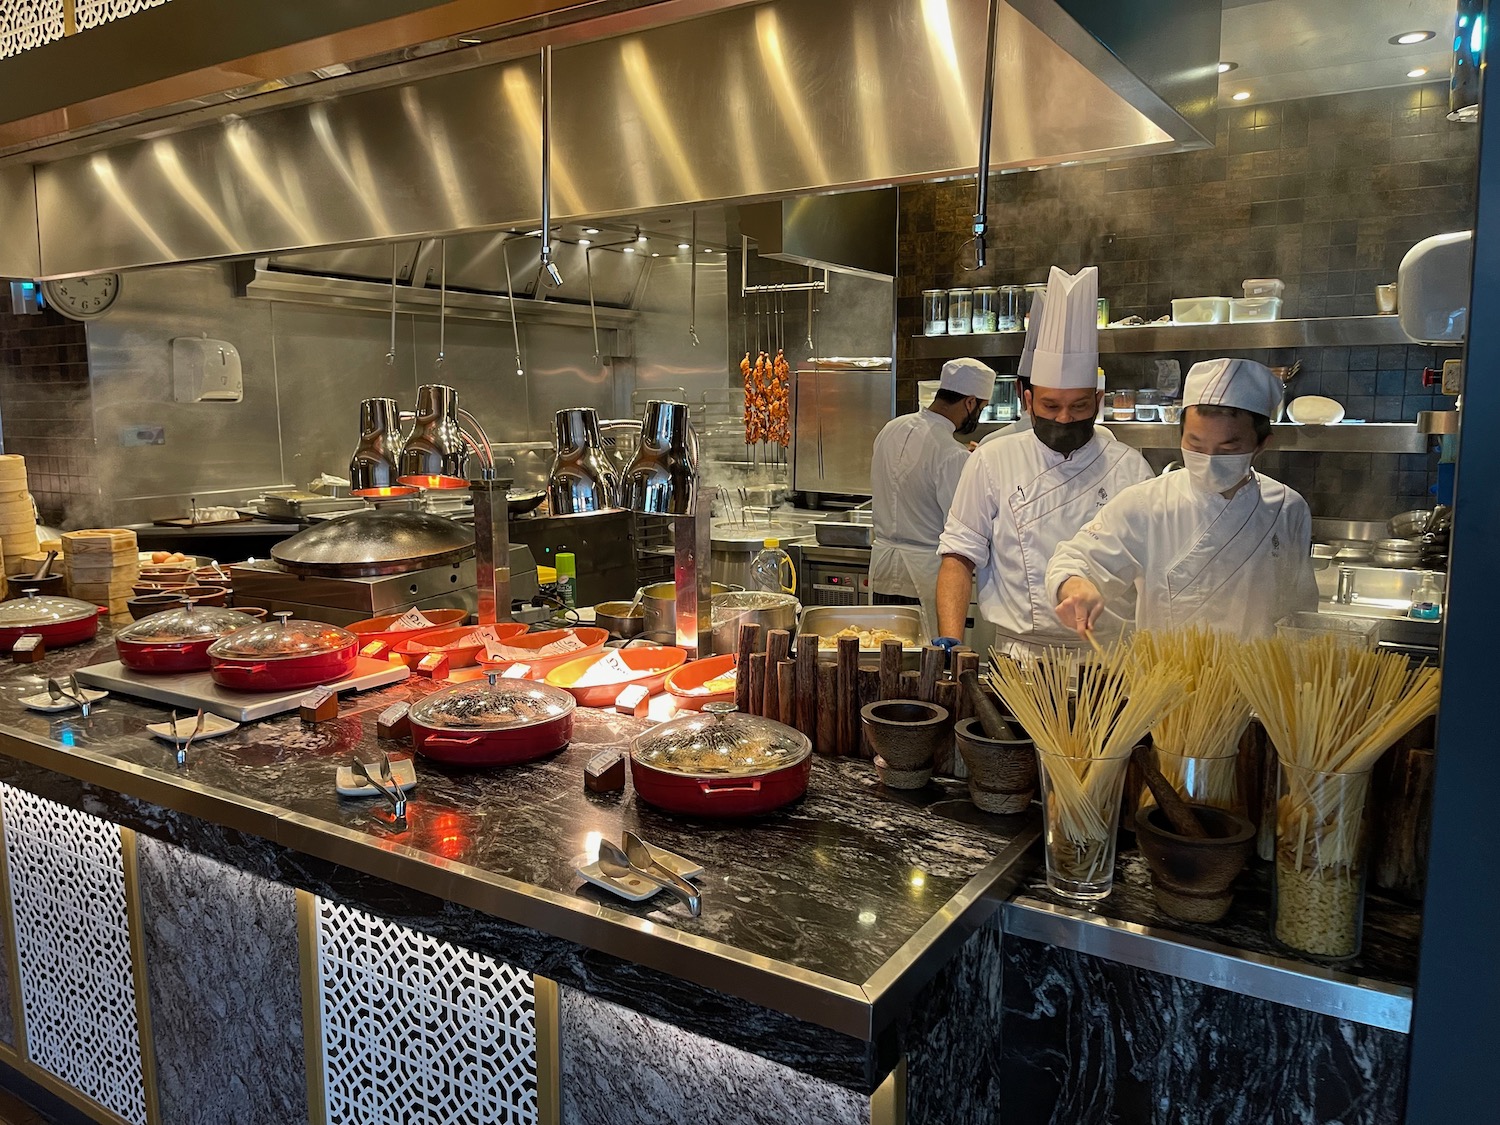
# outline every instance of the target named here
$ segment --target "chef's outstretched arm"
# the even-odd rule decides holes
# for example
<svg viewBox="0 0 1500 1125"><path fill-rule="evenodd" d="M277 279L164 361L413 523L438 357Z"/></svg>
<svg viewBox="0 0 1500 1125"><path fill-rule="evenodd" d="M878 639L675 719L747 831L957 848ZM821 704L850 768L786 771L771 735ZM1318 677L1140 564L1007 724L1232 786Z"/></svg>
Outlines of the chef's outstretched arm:
<svg viewBox="0 0 1500 1125"><path fill-rule="evenodd" d="M970 560L960 555L945 554L941 562L936 589L939 635L963 639L975 567Z"/></svg>
<svg viewBox="0 0 1500 1125"><path fill-rule="evenodd" d="M1063 624L1080 632L1093 628L1100 615L1110 602L1123 601L1142 572L1146 541L1138 529L1146 522L1131 516L1129 492L1105 505L1090 523L1056 549L1046 571L1047 588L1052 591L1056 611Z"/></svg>

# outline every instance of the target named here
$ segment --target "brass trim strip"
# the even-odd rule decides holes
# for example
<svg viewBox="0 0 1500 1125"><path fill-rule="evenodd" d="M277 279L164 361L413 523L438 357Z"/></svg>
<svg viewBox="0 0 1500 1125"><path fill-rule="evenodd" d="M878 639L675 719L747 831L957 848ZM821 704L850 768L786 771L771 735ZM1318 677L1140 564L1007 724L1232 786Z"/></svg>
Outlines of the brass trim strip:
<svg viewBox="0 0 1500 1125"><path fill-rule="evenodd" d="M76 11L76 0L64 0L64 29L63 33L65 37L74 35L78 31Z"/></svg>
<svg viewBox="0 0 1500 1125"><path fill-rule="evenodd" d="M302 1003L302 1022L309 1125L327 1125L327 1107L323 1061L323 1031L321 1017L320 975L318 969L317 898L309 892L298 888L296 893L299 969Z"/></svg>
<svg viewBox="0 0 1500 1125"><path fill-rule="evenodd" d="M4 896L0 906L5 912L6 937L4 954L8 963L10 990L9 1002L11 1006L14 1030L14 1049L19 1059L27 1058L24 1009L21 986L14 902L9 874L7 850L5 846L5 831L3 801L0 801L0 889Z"/></svg>
<svg viewBox="0 0 1500 1125"><path fill-rule="evenodd" d="M561 1080L560 1029L560 992L556 981L534 974L533 979L534 998L537 1101L537 1125L561 1125L560 1100Z"/></svg>
<svg viewBox="0 0 1500 1125"><path fill-rule="evenodd" d="M133 980L146 1120L149 1125L158 1125L160 1118L154 1040L151 1023L149 989L145 949L144 916L139 883L138 837L134 830L117 825L120 834L127 927Z"/></svg>
<svg viewBox="0 0 1500 1125"><path fill-rule="evenodd" d="M907 1060L904 1054L895 1067L870 1097L870 1125L905 1125L907 1118Z"/></svg>

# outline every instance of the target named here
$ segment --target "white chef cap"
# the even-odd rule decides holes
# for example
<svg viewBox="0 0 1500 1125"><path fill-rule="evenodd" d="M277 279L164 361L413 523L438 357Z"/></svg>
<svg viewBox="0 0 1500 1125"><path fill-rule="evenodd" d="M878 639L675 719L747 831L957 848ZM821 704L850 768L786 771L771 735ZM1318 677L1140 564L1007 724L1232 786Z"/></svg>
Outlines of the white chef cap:
<svg viewBox="0 0 1500 1125"><path fill-rule="evenodd" d="M1035 351L1045 308L1045 292L1036 292L1033 297L1031 307L1027 313L1028 319L1025 339L1018 363L1018 376L1029 379L1031 378Z"/></svg>
<svg viewBox="0 0 1500 1125"><path fill-rule="evenodd" d="M1185 382L1183 406L1213 405L1237 408L1274 418L1282 400L1283 386L1265 365L1246 359L1221 358L1197 363L1189 371Z"/></svg>
<svg viewBox="0 0 1500 1125"><path fill-rule="evenodd" d="M992 397L996 376L993 369L973 358L961 358L948 361L941 369L940 389L954 392L962 396L974 396L986 401Z"/></svg>
<svg viewBox="0 0 1500 1125"><path fill-rule="evenodd" d="M1097 319L1098 269L1091 266L1072 276L1054 266L1050 272L1046 300L1031 373L1032 385L1057 389L1096 389L1098 364Z"/></svg>

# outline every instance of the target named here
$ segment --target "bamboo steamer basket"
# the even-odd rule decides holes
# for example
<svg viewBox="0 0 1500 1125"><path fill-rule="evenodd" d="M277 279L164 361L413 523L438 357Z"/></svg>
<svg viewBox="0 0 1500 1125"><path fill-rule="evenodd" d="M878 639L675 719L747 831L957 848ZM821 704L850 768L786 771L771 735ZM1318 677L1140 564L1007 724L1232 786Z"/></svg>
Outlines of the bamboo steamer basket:
<svg viewBox="0 0 1500 1125"><path fill-rule="evenodd" d="M121 621L130 618L127 601L138 578L140 566L135 533L124 529L86 529L62 534L61 545L70 593L73 597L107 607L112 621Z"/></svg>
<svg viewBox="0 0 1500 1125"><path fill-rule="evenodd" d="M138 557L138 547L135 532L124 529L87 529L62 533L61 542L63 555L71 557L84 556L121 556L134 559Z"/></svg>
<svg viewBox="0 0 1500 1125"><path fill-rule="evenodd" d="M13 485L25 489L27 481L27 471L24 457L17 455L0 455L0 491L6 490Z"/></svg>

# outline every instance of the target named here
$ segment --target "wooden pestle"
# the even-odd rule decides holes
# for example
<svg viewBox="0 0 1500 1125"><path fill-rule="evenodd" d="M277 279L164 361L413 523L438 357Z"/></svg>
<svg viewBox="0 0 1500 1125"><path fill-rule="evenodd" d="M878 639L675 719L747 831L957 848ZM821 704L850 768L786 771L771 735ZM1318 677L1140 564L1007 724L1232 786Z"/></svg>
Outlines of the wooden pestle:
<svg viewBox="0 0 1500 1125"><path fill-rule="evenodd" d="M1024 737L1012 727L994 701L992 694L980 682L976 671L969 669L960 672L959 680L968 695L987 737L1003 741L1021 741Z"/></svg>
<svg viewBox="0 0 1500 1125"><path fill-rule="evenodd" d="M759 641L760 625L752 624L741 624L739 629L735 700L738 711L749 714L753 713L760 708L762 700L756 699L752 708L750 693L750 657L757 647Z"/></svg>
<svg viewBox="0 0 1500 1125"><path fill-rule="evenodd" d="M1158 805L1171 824L1174 831L1184 837L1206 839L1209 835L1193 810L1183 800L1175 788L1158 769L1146 744L1136 745L1132 753L1133 760L1140 770Z"/></svg>
<svg viewBox="0 0 1500 1125"><path fill-rule="evenodd" d="M936 686L946 663L946 651L940 646L928 645L923 647L920 658L918 697L922 702L936 703Z"/></svg>
<svg viewBox="0 0 1500 1125"><path fill-rule="evenodd" d="M979 665L979 655L970 649L962 648L954 650L954 679L958 688L956 700L955 722L961 722L975 715L975 704L970 692L963 687L963 673L969 672L977 676Z"/></svg>

